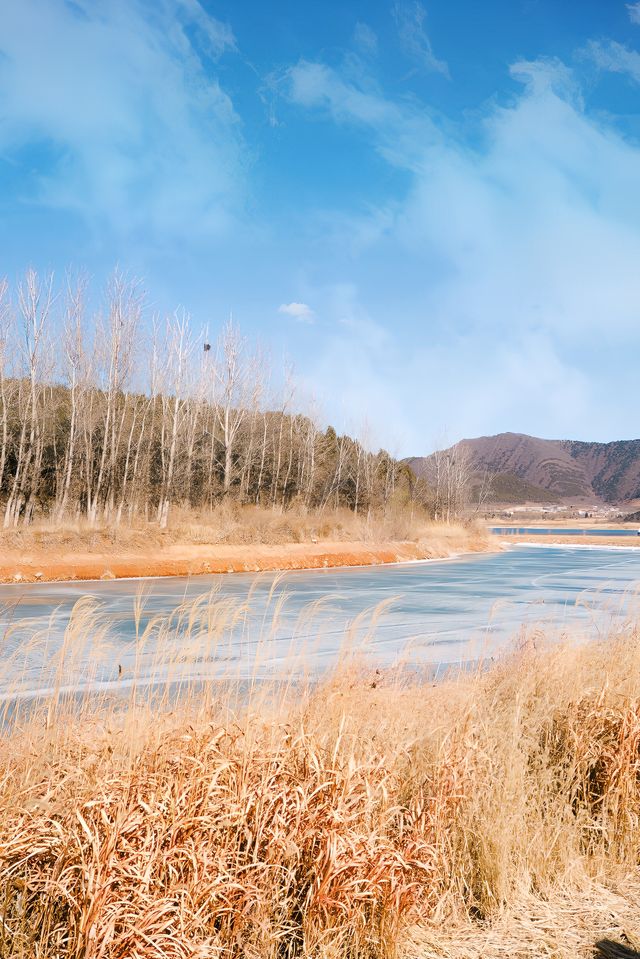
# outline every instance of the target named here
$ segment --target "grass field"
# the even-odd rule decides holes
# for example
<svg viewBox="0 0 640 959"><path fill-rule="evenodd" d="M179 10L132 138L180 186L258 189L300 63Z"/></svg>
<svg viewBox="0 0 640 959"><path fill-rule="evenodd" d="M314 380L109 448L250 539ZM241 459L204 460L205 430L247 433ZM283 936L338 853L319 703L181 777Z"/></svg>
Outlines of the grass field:
<svg viewBox="0 0 640 959"><path fill-rule="evenodd" d="M90 526L86 522L42 523L0 532L0 582L182 575L202 573L312 568L446 557L456 553L496 548L486 530L476 522L436 524L423 511L401 508L359 515L345 509L310 511L295 507L282 512L260 507L223 503L211 511L174 511L169 527L161 530L156 523L138 521L122 527Z"/></svg>
<svg viewBox="0 0 640 959"><path fill-rule="evenodd" d="M59 694L6 725L0 747L0 955L43 959L153 957L352 957L589 956L594 940L604 935L639 937L640 767L640 632L631 624L605 641L550 646L536 634L494 666L433 684L419 678L381 672L352 652L319 686L225 687L185 690L179 703L160 696L152 703L134 685L124 699L69 703Z"/></svg>

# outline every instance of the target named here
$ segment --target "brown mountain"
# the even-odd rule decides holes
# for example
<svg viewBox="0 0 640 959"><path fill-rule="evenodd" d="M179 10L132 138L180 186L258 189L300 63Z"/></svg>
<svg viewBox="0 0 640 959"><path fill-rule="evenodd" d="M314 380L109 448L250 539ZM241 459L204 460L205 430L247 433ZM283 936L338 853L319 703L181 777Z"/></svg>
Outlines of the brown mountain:
<svg viewBox="0 0 640 959"><path fill-rule="evenodd" d="M558 440L547 440L516 433L503 433L495 436L463 440L455 447L466 452L473 472L479 476L490 474L493 478L493 500L503 502L596 501L619 503L640 498L640 439L604 443ZM434 456L410 458L407 463L417 475L429 479L433 472Z"/></svg>

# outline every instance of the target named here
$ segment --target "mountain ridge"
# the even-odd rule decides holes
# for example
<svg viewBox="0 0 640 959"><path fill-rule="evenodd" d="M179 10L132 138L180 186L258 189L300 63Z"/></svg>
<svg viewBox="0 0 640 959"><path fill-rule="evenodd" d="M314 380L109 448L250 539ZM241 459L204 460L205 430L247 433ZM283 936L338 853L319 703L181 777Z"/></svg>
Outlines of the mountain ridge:
<svg viewBox="0 0 640 959"><path fill-rule="evenodd" d="M520 433L505 432L491 436L464 439L443 452L448 453L463 451L468 458L470 471L477 476L488 475L493 477L495 487L501 488L505 494L499 501L507 501L506 494L511 489L509 502L591 501L611 504L629 502L640 498L640 439L610 441L605 443L573 440L549 440ZM405 461L417 476L430 480L434 476L437 453L427 457L410 457Z"/></svg>

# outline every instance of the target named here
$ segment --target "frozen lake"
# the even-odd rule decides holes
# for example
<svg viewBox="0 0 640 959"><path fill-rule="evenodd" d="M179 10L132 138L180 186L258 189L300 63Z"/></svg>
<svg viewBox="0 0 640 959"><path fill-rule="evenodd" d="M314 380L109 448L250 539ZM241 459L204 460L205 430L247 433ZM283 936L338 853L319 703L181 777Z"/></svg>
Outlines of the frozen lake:
<svg viewBox="0 0 640 959"><path fill-rule="evenodd" d="M335 660L346 646L364 651L377 664L463 664L494 653L518 637L522 629L583 627L590 635L605 634L613 621L634 613L640 581L640 549L516 546L494 554L478 554L454 560L385 566L274 573L80 583L0 585L0 633L3 638L0 696L4 699L53 688L119 687L127 684L135 674L140 681L228 676L241 679L305 672L315 674Z"/></svg>

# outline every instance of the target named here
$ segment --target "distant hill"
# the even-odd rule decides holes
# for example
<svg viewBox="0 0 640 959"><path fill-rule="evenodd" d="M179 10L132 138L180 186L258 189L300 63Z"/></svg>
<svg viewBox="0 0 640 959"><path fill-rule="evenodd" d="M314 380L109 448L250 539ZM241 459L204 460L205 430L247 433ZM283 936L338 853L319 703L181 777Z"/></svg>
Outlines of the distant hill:
<svg viewBox="0 0 640 959"><path fill-rule="evenodd" d="M493 478L491 500L504 503L580 501L619 503L640 498L640 439L605 443L542 439L518 433L503 433L495 436L464 440L455 446L464 449L469 457L471 468L478 477L489 473ZM407 462L415 474L428 480L433 476L434 456L409 458Z"/></svg>

